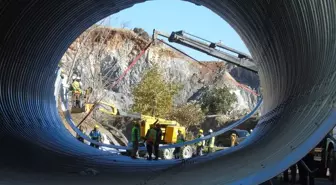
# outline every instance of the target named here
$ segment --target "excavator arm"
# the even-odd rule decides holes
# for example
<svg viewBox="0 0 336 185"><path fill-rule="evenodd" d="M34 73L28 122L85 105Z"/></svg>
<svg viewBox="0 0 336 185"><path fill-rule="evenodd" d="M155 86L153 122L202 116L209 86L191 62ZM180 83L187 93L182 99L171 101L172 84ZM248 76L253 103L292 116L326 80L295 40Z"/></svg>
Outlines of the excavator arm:
<svg viewBox="0 0 336 185"><path fill-rule="evenodd" d="M161 36L167 38L169 42L174 42L199 51L205 53L209 55L233 64L246 69L253 72L258 73L258 69L257 66L253 60L250 56L242 52L236 50L232 48L226 46L220 43L215 43L190 34L183 31L172 32L170 35L162 32L160 32L154 29L153 32L153 39L156 40L158 36ZM235 56L226 52L220 50L216 48L216 47L229 51L232 53L238 54ZM185 36L188 35L190 36Z"/></svg>

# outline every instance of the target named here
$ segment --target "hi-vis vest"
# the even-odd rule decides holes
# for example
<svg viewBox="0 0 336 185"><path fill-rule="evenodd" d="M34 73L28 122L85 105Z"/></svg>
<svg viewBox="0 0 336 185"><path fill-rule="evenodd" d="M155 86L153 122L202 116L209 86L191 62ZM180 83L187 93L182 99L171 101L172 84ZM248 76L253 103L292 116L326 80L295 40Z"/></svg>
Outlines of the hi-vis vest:
<svg viewBox="0 0 336 185"><path fill-rule="evenodd" d="M72 83L73 92L76 93L81 93L80 85L79 82L75 81Z"/></svg>
<svg viewBox="0 0 336 185"><path fill-rule="evenodd" d="M179 134L177 137L177 142L175 143L180 143L184 142L184 138L182 134Z"/></svg>
<svg viewBox="0 0 336 185"><path fill-rule="evenodd" d="M215 139L215 137L211 137L209 141L209 147L212 148L214 147Z"/></svg>
<svg viewBox="0 0 336 185"><path fill-rule="evenodd" d="M199 142L198 141L197 146L204 146L204 140ZM199 134L198 137L199 138L203 137L203 134Z"/></svg>
<svg viewBox="0 0 336 185"><path fill-rule="evenodd" d="M152 128L148 130L148 133L147 142L155 143L156 141L156 139L157 133L155 129Z"/></svg>
<svg viewBox="0 0 336 185"><path fill-rule="evenodd" d="M132 142L139 141L140 139L140 129L136 127L133 127L132 130Z"/></svg>

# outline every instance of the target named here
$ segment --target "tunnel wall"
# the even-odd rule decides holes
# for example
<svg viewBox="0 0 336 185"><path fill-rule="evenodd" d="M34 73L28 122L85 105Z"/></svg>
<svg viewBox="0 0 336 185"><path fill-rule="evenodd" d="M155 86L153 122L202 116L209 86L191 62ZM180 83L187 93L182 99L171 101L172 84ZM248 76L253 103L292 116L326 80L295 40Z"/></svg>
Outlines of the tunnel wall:
<svg viewBox="0 0 336 185"><path fill-rule="evenodd" d="M264 104L262 110L262 117L252 136L238 147L214 154L209 162L209 157L199 158L208 163L190 165L178 170L179 176L171 178L176 170L164 173L148 183L168 182L178 184L239 184L260 183L279 173L302 157L319 142L326 133L334 126L335 80L335 49L336 3L332 0L276 0L222 0L206 1L199 0L195 3L204 5L225 19L239 34L260 68L259 74L263 91ZM55 98L53 96L57 65L63 54L71 43L87 28L104 17L143 1L129 0L68 0L64 1L54 0L44 1L40 0L18 1L1 0L0 5L0 107L1 137L0 144L6 148L0 154L0 164L9 168L13 165L41 171L76 171L89 167L125 172L132 168L139 170L160 169L173 164L168 162L154 163L119 161L113 156L101 156L100 152L76 141L64 127L57 113ZM115 173L112 177L121 184L130 184L144 177L140 175L124 179L128 176Z"/></svg>

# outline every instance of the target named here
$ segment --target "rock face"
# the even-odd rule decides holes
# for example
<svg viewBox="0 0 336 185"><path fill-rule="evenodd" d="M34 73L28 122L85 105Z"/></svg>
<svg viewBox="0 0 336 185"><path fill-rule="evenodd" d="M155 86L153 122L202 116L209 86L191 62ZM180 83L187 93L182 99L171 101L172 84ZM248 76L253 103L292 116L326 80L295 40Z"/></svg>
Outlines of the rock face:
<svg viewBox="0 0 336 185"><path fill-rule="evenodd" d="M158 64L161 70L165 80L175 82L183 85L183 88L175 99L175 104L183 104L189 101L198 100L205 91L214 87L228 86L237 96L238 101L234 106L234 110L231 114L242 114L251 110L256 105L256 98L252 95L237 87L234 82L235 80L229 73L236 74L235 69L228 70L224 63L212 62L204 62L200 64L161 43L156 43L149 48L140 58L119 83L112 88L119 78L138 55L145 46L150 42L148 34L146 34L140 29L130 30L106 28L107 27L93 27L87 31L73 43L62 59L63 65L66 71L70 71L74 60L74 70L77 75L81 76L84 88L94 87L94 96L104 95L104 100L113 103L121 110L127 111L133 103L132 98L132 87L139 83L146 71L156 64ZM243 79L243 75L239 73L238 77ZM100 86L105 85L106 91ZM98 77L93 79L93 75ZM253 83L247 83L255 85L254 80Z"/></svg>
<svg viewBox="0 0 336 185"><path fill-rule="evenodd" d="M247 70L243 68L236 67L231 64L229 64L228 67L227 67L230 72L230 73L232 76L234 78L239 82L247 85L253 89L258 89L260 85L259 77L257 74Z"/></svg>

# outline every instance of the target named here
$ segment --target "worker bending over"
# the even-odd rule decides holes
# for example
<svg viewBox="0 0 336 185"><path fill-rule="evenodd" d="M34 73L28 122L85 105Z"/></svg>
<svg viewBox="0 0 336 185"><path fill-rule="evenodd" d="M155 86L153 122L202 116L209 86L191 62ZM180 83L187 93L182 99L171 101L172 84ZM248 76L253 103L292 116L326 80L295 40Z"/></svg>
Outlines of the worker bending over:
<svg viewBox="0 0 336 185"><path fill-rule="evenodd" d="M158 160L159 156L159 146L161 142L162 136L162 132L160 127L160 123L158 121L158 119L155 125L156 134L156 138L154 144L154 151L155 159L153 160Z"/></svg>
<svg viewBox="0 0 336 185"><path fill-rule="evenodd" d="M196 151L196 155L198 156L202 156L203 155L202 151L203 153L203 149L205 145L205 141L204 140L197 143ZM200 129L198 134L198 138L204 137L203 132L203 131L204 130Z"/></svg>
<svg viewBox="0 0 336 185"><path fill-rule="evenodd" d="M208 153L211 153L215 151L214 149L215 137L211 137L208 141L207 143L208 145ZM212 130L211 128L209 131L209 135L211 135L213 131Z"/></svg>
<svg viewBox="0 0 336 185"><path fill-rule="evenodd" d="M131 135L132 145L133 146L132 151L131 158L136 159L137 159L138 155L138 151L140 139L140 126L139 122L135 121L133 121L132 136Z"/></svg>
<svg viewBox="0 0 336 185"><path fill-rule="evenodd" d="M90 133L90 135L91 139L97 142L101 142L101 134L99 130L98 131L99 126L97 125L95 125L94 128ZM90 146L97 148L99 148L99 145L93 144L95 143L90 143Z"/></svg>
<svg viewBox="0 0 336 185"><path fill-rule="evenodd" d="M150 124L150 129L147 131L145 139L146 141L146 146L148 154L148 156L147 160L152 160L153 148L153 146L156 141L157 133L155 129L153 123L151 126Z"/></svg>
<svg viewBox="0 0 336 185"><path fill-rule="evenodd" d="M185 140L184 136L181 131L182 130L178 130L177 140L176 144L177 142L177 144L185 142ZM173 153L175 158L175 159L179 159L180 157L181 147L176 147Z"/></svg>

